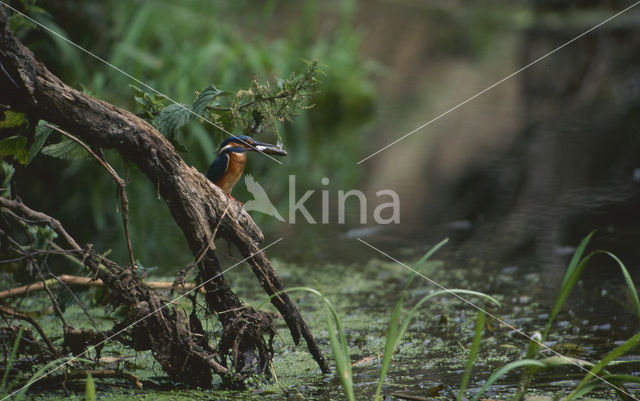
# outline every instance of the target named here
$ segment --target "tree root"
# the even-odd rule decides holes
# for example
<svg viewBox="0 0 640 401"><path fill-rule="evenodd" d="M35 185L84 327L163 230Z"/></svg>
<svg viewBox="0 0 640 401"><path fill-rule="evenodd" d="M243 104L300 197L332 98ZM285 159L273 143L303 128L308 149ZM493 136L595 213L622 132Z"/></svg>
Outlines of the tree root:
<svg viewBox="0 0 640 401"><path fill-rule="evenodd" d="M115 305L128 305L131 309L134 339L147 343L164 370L172 377L187 383L205 387L210 385L212 371L223 376L228 384L257 373L262 374L272 357L271 343L275 330L267 315L246 307L226 283L212 243L216 233L238 248L273 304L285 321L295 343L304 338L310 352L323 372L329 372L328 366L310 330L260 246L264 236L248 214L198 171L184 162L169 141L150 124L133 114L67 86L35 59L34 55L15 38L8 27L5 9L0 6L0 60L4 73L0 75L0 103L9 106L11 110L26 113L30 119L44 119L87 144L92 149L113 149L137 166L149 179L165 201L176 223L181 229L197 262L200 283L204 283L206 304L210 313L217 314L223 326L223 347L213 354L192 333L200 323L193 315L189 318L141 283L139 278L129 269L125 269L87 248L82 248L64 230L57 220L27 208L19 202L6 199L0 200L0 206L9 208L17 215L25 214L52 227L58 234L60 239L76 256L81 255L89 270L109 288L109 302ZM227 370L211 366L213 360Z"/></svg>

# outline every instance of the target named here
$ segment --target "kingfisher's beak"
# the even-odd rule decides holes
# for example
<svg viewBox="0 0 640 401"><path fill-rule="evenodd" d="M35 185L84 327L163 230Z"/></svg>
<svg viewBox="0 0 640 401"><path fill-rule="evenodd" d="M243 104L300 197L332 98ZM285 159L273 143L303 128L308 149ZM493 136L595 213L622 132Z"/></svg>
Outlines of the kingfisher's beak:
<svg viewBox="0 0 640 401"><path fill-rule="evenodd" d="M281 145L275 145L266 143L258 142L253 142L249 150L264 153L270 155L283 156L287 156L287 152L283 149Z"/></svg>

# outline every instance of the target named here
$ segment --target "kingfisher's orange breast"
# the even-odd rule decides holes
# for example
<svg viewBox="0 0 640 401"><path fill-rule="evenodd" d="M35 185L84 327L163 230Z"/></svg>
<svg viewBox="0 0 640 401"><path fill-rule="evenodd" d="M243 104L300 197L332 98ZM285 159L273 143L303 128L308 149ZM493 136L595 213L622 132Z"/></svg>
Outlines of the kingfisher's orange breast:
<svg viewBox="0 0 640 401"><path fill-rule="evenodd" d="M221 188L222 188L225 194L230 194L233 188L241 177L246 163L246 153L228 153L229 160L226 172L215 184Z"/></svg>

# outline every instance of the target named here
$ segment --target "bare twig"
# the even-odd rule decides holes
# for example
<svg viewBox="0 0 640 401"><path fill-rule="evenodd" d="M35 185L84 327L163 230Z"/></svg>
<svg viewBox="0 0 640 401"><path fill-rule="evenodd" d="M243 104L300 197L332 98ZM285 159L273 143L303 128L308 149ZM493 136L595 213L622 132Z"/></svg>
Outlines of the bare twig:
<svg viewBox="0 0 640 401"><path fill-rule="evenodd" d="M51 124L47 123L44 125L67 137L82 146L112 177L116 183L119 189L120 201L121 199L122 218L127 244L131 267L132 270L136 270L135 258L133 254L128 223L128 200L125 189L126 183L108 163L101 157L94 152L91 148L74 136L67 132Z"/></svg>
<svg viewBox="0 0 640 401"><path fill-rule="evenodd" d="M190 269L185 275L185 279L189 277L197 265L201 262L203 257L204 257L213 244L220 225L228 210L231 203L229 201L225 208L223 213L217 223L206 246L200 253L197 257L192 264L189 265Z"/></svg>
<svg viewBox="0 0 640 401"><path fill-rule="evenodd" d="M129 380L139 388L143 388L143 385L138 377L130 373L117 370L104 370L80 370L69 372L59 375L47 377L41 381L47 383L58 382L66 382L69 380L86 379L89 374L95 378L116 378Z"/></svg>
<svg viewBox="0 0 640 401"><path fill-rule="evenodd" d="M58 300L52 293L40 268L39 265L34 263L38 271L38 274L41 280L42 287L48 295L50 299L53 306L53 309L56 315L61 321L64 327L68 327L69 326L63 314L62 309L59 304Z"/></svg>
<svg viewBox="0 0 640 401"><path fill-rule="evenodd" d="M62 283L69 285L88 287L101 287L105 284L99 279L95 279L88 277L65 275L60 275L50 279L45 280L47 287L58 283ZM0 291L0 299L12 297L43 290L44 286L42 282L38 282L8 290ZM171 289L175 286L172 282L153 281L149 281L141 283L147 288L160 289ZM186 290L191 290L197 285L194 283L184 283L179 286Z"/></svg>
<svg viewBox="0 0 640 401"><path fill-rule="evenodd" d="M0 103L34 115L77 135L85 143L114 150L133 163L148 177L166 203L173 218L180 227L194 256L207 247L212 223L217 222L227 202L225 194L196 169L188 166L168 140L150 124L127 111L89 96L66 85L35 59L34 55L17 40L8 27L6 11L0 7L0 60L18 83L17 89L0 74L0 86L8 89L0 92ZM296 344L304 337L311 353L325 373L328 367L310 330L292 299L284 290L285 286L266 256L259 251L264 235L246 211L232 204L228 213L233 217L223 219L220 231L227 240L238 248L267 294L279 294L270 300L283 317ZM114 264L87 251L87 265L104 280L113 280L118 296L144 313L140 300L160 302L154 294L141 288L137 278L120 271ZM204 278L216 278L207 290L207 306L210 311L221 311L243 306L242 302L225 281L217 255L210 249L198 265ZM243 334L239 363L232 370L249 374L263 369L258 364L271 358L271 354L264 344L261 330ZM205 373L198 353L189 348L190 343L178 343L184 354L189 356L191 369L187 372L175 369L185 363L174 355L157 359L171 376L197 385L210 384L210 377L195 372ZM223 332L229 340L242 333L234 332L235 328L249 317L261 323L264 316L254 311L224 314ZM152 338L159 339L161 334L174 338L179 333L164 331L165 326L176 328L180 325L154 314L142 324L150 328L146 333ZM134 289L116 286L122 279L115 274L122 275ZM102 262L110 272L98 267Z"/></svg>
<svg viewBox="0 0 640 401"><path fill-rule="evenodd" d="M13 318L25 321L32 325L40 335L53 355L58 356L59 352L55 348L53 344L40 326L33 318L26 314L22 312L17 311L8 307L9 306L0 305L0 313Z"/></svg>
<svg viewBox="0 0 640 401"><path fill-rule="evenodd" d="M199 336L188 329L189 320L175 308L168 308L168 304L156 293L144 288L135 272L121 267L109 260L93 252L89 247L83 251L57 220L42 213L34 211L19 201L0 197L0 207L10 210L29 219L46 221L58 234L61 239L69 241L64 245L84 254L82 262L87 267L109 287L111 294L110 301L113 306L128 305L131 309L126 318L111 330L108 338L95 342L95 332L76 330L68 330L74 334L80 334L80 342L76 344L81 351L78 356L83 355L90 350L97 349L110 339L117 337L120 342L137 350L152 350L156 359L170 376L186 383L201 386L211 386L211 371L220 374L229 385L241 386L243 377L219 364L213 359L217 354L208 343L204 344ZM135 324L144 329L134 330L122 338L118 337ZM85 349L88 340L91 347ZM57 368L50 370L49 373L59 369L62 365ZM168 283L168 289L173 284Z"/></svg>
<svg viewBox="0 0 640 401"><path fill-rule="evenodd" d="M266 97L245 103L238 106L236 110L241 110L261 102L271 102L279 99L288 97L292 95L292 93L286 91L277 95ZM227 112L232 110L232 107L207 106L206 105L206 109L214 111L220 111Z"/></svg>
<svg viewBox="0 0 640 401"><path fill-rule="evenodd" d="M53 278L58 283L63 286L68 293L73 297L76 302L80 307L88 318L93 326L93 327L97 329L97 325L95 321L84 304L83 304L73 291L68 287L66 283L65 283L52 273L49 270L49 273Z"/></svg>

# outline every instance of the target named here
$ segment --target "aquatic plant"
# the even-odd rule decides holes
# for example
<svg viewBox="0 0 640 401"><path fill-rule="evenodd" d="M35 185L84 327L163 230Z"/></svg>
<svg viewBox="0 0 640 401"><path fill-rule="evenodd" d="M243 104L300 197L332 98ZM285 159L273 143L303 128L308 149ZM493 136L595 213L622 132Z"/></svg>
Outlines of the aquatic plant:
<svg viewBox="0 0 640 401"><path fill-rule="evenodd" d="M634 313L640 318L640 304L635 285L624 263L616 256L608 251L598 250L590 253L583 257L586 248L594 232L590 232L581 242L571 259L543 332L538 339L530 341L524 358L510 363L496 370L474 396L473 400L478 401L492 384L511 371L520 368L524 368L517 392L514 397L514 401L519 401L523 399L534 375L539 372L560 366L579 366L590 369L573 391L563 398L564 401L569 401L583 396L594 389L611 383L617 392L623 397L629 393L623 387L624 383L640 383L640 378L628 375L618 375L610 374L605 368L640 343L640 333L635 335L613 350L595 364L587 361L560 355L537 360L540 348L548 336L554 320L562 309L572 290L580 278L592 257L600 254L608 256L614 260L620 269L633 304Z"/></svg>
<svg viewBox="0 0 640 401"><path fill-rule="evenodd" d="M2 379L0 383L0 395L5 395L10 393L12 386L7 385L7 381L9 373L15 360L24 329L21 325L17 333L11 352L7 359L4 373Z"/></svg>
<svg viewBox="0 0 640 401"><path fill-rule="evenodd" d="M383 384L390 366L391 360L410 324L417 315L420 308L425 302L441 296L462 294L480 297L500 307L500 303L494 298L484 293L463 289L448 289L436 291L423 297L403 316L402 313L404 300L411 284L419 272L420 267L424 265L435 252L448 242L446 238L428 251L415 265L414 273L407 281L393 310L387 332L378 381L374 400L382 400L381 392ZM340 378L345 396L349 401L355 400L355 394L353 386L353 376L351 368L351 361L346 338L340 318L335 308L329 299L316 289L308 287L291 287L284 292L305 291L321 298L325 307L327 330L338 377ZM469 380L473 362L478 353L485 320L485 313L480 311L477 318L475 334L470 351L470 360L462 380L463 385L459 393L464 394L464 389ZM258 309L268 303L271 298L276 296L280 293L276 293L265 300L257 307Z"/></svg>

